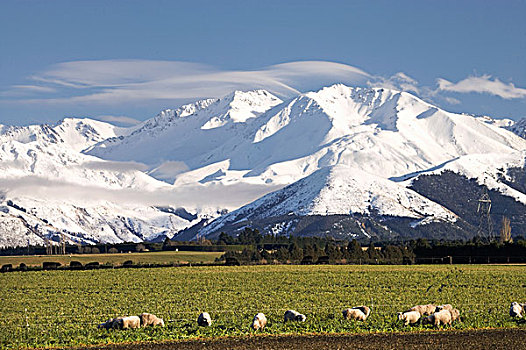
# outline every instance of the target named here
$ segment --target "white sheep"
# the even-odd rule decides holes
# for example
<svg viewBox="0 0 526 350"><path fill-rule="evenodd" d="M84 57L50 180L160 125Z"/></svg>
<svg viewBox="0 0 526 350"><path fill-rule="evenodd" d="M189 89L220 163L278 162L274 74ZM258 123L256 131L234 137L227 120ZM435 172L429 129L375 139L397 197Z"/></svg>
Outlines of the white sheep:
<svg viewBox="0 0 526 350"><path fill-rule="evenodd" d="M129 329L140 328L141 322L140 318L137 316L128 316L124 317L120 316L122 317L117 317L109 320L103 323L99 324L98 328L113 329Z"/></svg>
<svg viewBox="0 0 526 350"><path fill-rule="evenodd" d="M509 313L511 317L515 317L522 318L523 316L523 314L526 308L526 304L522 304L517 302L512 302L510 308Z"/></svg>
<svg viewBox="0 0 526 350"><path fill-rule="evenodd" d="M413 324L418 322L422 314L418 311L416 311L412 310L414 311L399 312L398 315L398 319L403 321L406 326L410 324Z"/></svg>
<svg viewBox="0 0 526 350"><path fill-rule="evenodd" d="M417 305L412 307L407 311L415 311L419 312L421 316L428 315L430 315L436 312L436 306L432 304L429 304L425 305Z"/></svg>
<svg viewBox="0 0 526 350"><path fill-rule="evenodd" d="M139 316L140 318L140 323L142 327L153 326L159 326L164 327L164 320L160 318L159 318L155 315L148 313L143 313Z"/></svg>
<svg viewBox="0 0 526 350"><path fill-rule="evenodd" d="M262 329L265 328L266 324L267 324L267 320L266 316L262 313L259 313L254 316L251 326L254 330Z"/></svg>
<svg viewBox="0 0 526 350"><path fill-rule="evenodd" d="M118 324L120 329L129 329L140 328L141 322L140 317L136 316L128 316L126 317L118 318Z"/></svg>
<svg viewBox="0 0 526 350"><path fill-rule="evenodd" d="M348 308L343 310L342 312L343 316L345 319L350 320L365 321L369 315L370 313L370 308L366 306L356 306L358 307Z"/></svg>
<svg viewBox="0 0 526 350"><path fill-rule="evenodd" d="M424 324L433 324L437 327L441 325L441 324L446 325L451 325L452 320L452 316L450 311L446 309L442 310L424 318L422 322Z"/></svg>
<svg viewBox="0 0 526 350"><path fill-rule="evenodd" d="M453 308L451 304L442 304L444 305L440 305L436 307L436 311L434 312L438 312L442 310L446 310L450 311L454 309Z"/></svg>
<svg viewBox="0 0 526 350"><path fill-rule="evenodd" d="M450 311L452 318L452 322L456 322L454 321L458 320L460 321L460 312L459 310L455 308Z"/></svg>
<svg viewBox="0 0 526 350"><path fill-rule="evenodd" d="M210 315L206 312L202 312L198 317L197 322L199 326L206 327L210 326L212 322Z"/></svg>
<svg viewBox="0 0 526 350"><path fill-rule="evenodd" d="M294 310L287 310L284 315L284 322L291 321L305 322L306 318L306 316Z"/></svg>

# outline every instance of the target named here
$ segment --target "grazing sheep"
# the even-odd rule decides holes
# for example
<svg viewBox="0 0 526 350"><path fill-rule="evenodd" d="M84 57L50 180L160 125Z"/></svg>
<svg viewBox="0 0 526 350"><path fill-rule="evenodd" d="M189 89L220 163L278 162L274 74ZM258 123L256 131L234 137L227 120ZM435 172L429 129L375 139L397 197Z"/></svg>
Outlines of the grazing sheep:
<svg viewBox="0 0 526 350"><path fill-rule="evenodd" d="M366 306L357 306L359 307L348 308L343 310L342 313L344 318L348 320L352 320L351 319L359 321L365 321L369 315L370 314L370 310L371 309Z"/></svg>
<svg viewBox="0 0 526 350"><path fill-rule="evenodd" d="M267 323L267 319L266 316L262 313L257 313L259 314L256 314L252 322L251 327L252 328L255 330L266 328L265 327Z"/></svg>
<svg viewBox="0 0 526 350"><path fill-rule="evenodd" d="M98 325L98 328L113 329L127 329L140 328L141 321L138 316L127 316L125 317L118 317L110 319L107 321Z"/></svg>
<svg viewBox="0 0 526 350"><path fill-rule="evenodd" d="M509 313L511 317L515 317L522 318L523 316L523 312L524 312L526 308L526 304L516 303L518 302L512 302L510 308Z"/></svg>
<svg viewBox="0 0 526 350"><path fill-rule="evenodd" d="M114 318L110 318L110 319L98 325L98 327L99 329L104 328L107 330L114 328L114 324L115 320Z"/></svg>
<svg viewBox="0 0 526 350"><path fill-rule="evenodd" d="M371 309L369 307L365 306L356 306L358 307L353 307L353 309L358 309L363 312L366 316L367 318L370 315L371 311Z"/></svg>
<svg viewBox="0 0 526 350"><path fill-rule="evenodd" d="M413 324L418 322L422 314L418 311L407 311L405 312L399 312L398 315L398 319L401 320L405 321L404 323L406 326L410 324Z"/></svg>
<svg viewBox="0 0 526 350"><path fill-rule="evenodd" d="M139 316L140 318L140 323L142 327L153 326L159 326L164 327L164 323L163 319L159 318L155 315L147 313L143 313Z"/></svg>
<svg viewBox="0 0 526 350"><path fill-rule="evenodd" d="M458 320L460 321L460 311L457 309L453 309L449 312L451 313L452 321L452 322L456 322L454 321Z"/></svg>
<svg viewBox="0 0 526 350"><path fill-rule="evenodd" d="M415 311L419 312L421 316L433 314L436 310L437 307L435 305L431 304L426 304L428 305L418 305L414 306L407 311Z"/></svg>
<svg viewBox="0 0 526 350"><path fill-rule="evenodd" d="M423 319L422 324L434 324L436 328L442 324L445 325L451 325L452 320L452 316L450 311L446 309L444 309L431 315Z"/></svg>
<svg viewBox="0 0 526 350"><path fill-rule="evenodd" d="M306 318L306 316L294 310L287 310L284 315L284 322L291 321L305 322Z"/></svg>
<svg viewBox="0 0 526 350"><path fill-rule="evenodd" d="M199 326L206 327L210 326L212 322L210 315L206 312L202 312L198 317L197 322Z"/></svg>
<svg viewBox="0 0 526 350"><path fill-rule="evenodd" d="M446 310L450 311L454 309L453 308L451 304L445 304L437 306L435 312L438 312L442 310Z"/></svg>
<svg viewBox="0 0 526 350"><path fill-rule="evenodd" d="M131 329L140 328L141 324L141 320L140 317L136 316L128 316L126 317L120 317L116 319L117 321L118 327L116 328L123 329Z"/></svg>

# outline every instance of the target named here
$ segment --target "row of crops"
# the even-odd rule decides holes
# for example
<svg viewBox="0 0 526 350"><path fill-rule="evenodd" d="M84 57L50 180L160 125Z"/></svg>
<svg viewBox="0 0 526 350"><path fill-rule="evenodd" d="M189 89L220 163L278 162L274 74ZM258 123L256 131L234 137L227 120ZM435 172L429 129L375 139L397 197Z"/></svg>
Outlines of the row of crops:
<svg viewBox="0 0 526 350"><path fill-rule="evenodd" d="M258 312L266 313L269 322L264 332L269 334L325 332L331 333L424 330L429 326L404 326L396 317L396 313L416 304L427 303L450 303L462 311L462 322L454 324L453 328L522 327L526 325L509 318L508 309L511 301L526 301L526 266L285 266L204 267L73 271L52 271L16 272L0 275L0 312L1 316L0 339L1 348L69 346L121 342L178 339L198 337L235 336L253 333L248 327L253 316ZM166 327L120 331L96 329L99 323L111 317L138 314L149 311L165 319ZM342 308L368 304L372 309L371 317L364 323L343 320L341 313ZM305 323L283 323L283 312L288 309L294 309L308 316ZM196 319L201 311L209 311L214 321L210 328L197 327Z"/></svg>

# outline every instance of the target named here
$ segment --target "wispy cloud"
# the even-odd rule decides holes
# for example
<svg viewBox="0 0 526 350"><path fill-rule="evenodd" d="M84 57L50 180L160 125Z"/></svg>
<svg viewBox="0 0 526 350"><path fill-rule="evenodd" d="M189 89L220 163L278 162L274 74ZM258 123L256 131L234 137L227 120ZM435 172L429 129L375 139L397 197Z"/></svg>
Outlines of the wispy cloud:
<svg viewBox="0 0 526 350"><path fill-rule="evenodd" d="M484 75L480 76L471 76L455 83L449 81L441 78L437 79L438 89L440 91L445 91L461 93L483 93L498 96L504 99L515 99L526 98L526 89L517 87L512 83L504 83L497 78L493 78L489 75Z"/></svg>
<svg viewBox="0 0 526 350"><path fill-rule="evenodd" d="M167 100L220 97L236 90L263 88L282 96L292 96L313 82L323 82L329 84L336 82L351 84L364 83L370 78L369 74L355 67L339 63L322 61L302 61L279 64L255 70L220 70L214 67L201 64L173 61L129 60L101 60L99 61L79 61L57 64L46 71L31 77L33 82L44 89L50 88L59 90L61 94L54 97L38 98L19 100L28 103L70 104L74 103L115 104L148 100Z"/></svg>
<svg viewBox="0 0 526 350"><path fill-rule="evenodd" d="M473 76L454 82L441 78L437 79L437 85L424 85L404 72L400 72L388 77L371 74L351 65L325 61L300 61L278 64L251 70L226 70L204 64L176 61L142 60L115 60L76 61L57 64L30 77L27 84L14 85L0 93L1 102L29 106L36 104L56 109L68 109L75 108L83 110L96 108L100 111L110 108L117 110L126 110L132 106L172 107L204 98L220 98L236 90L265 89L283 98L291 97L299 93L338 83L356 86L380 87L413 93L426 101L437 105L444 104L448 106L459 105L464 102L462 94L486 94L508 100L526 98L526 88L517 87L512 83L507 83L489 75ZM119 115L100 115L96 119L130 125L138 124L139 120Z"/></svg>
<svg viewBox="0 0 526 350"><path fill-rule="evenodd" d="M451 82L441 78L437 79L437 86L426 86L421 84L415 79L402 72L399 72L387 78L379 76L372 76L372 78L367 84L372 87L380 87L402 91L410 92L431 103L437 105L444 102L449 105L458 105L462 103L461 99L453 97L447 95L451 93L461 93L465 94L472 93L488 94L506 99L518 99L526 97L526 89L522 88L516 87L511 83L506 84L498 79L487 75L477 77L473 76L468 77L456 83Z"/></svg>
<svg viewBox="0 0 526 350"><path fill-rule="evenodd" d="M230 185L215 184L206 186L202 185L192 185L175 187L167 185L154 191L128 188L122 189L111 189L90 185L82 185L56 179L43 178L38 176L27 176L19 178L2 178L0 184L0 195L4 193L11 197L45 198L49 200L59 200L81 206L107 202L119 203L126 205L161 206L184 206L188 208L220 208L235 209L252 201L265 194L284 186L277 186L246 184L242 183Z"/></svg>
<svg viewBox="0 0 526 350"><path fill-rule="evenodd" d="M124 116L103 115L99 115L99 116L94 117L94 119L112 123L114 122L127 125L136 125L142 122L138 120L130 117Z"/></svg>
<svg viewBox="0 0 526 350"><path fill-rule="evenodd" d="M402 72L399 72L387 78L383 77L377 76L372 80L368 81L368 85L372 87L379 87L396 90L412 92L417 94L421 94L421 89L420 84L416 80Z"/></svg>
<svg viewBox="0 0 526 350"><path fill-rule="evenodd" d="M451 97L444 97L444 100L451 105L456 105L461 104L461 101L458 99Z"/></svg>
<svg viewBox="0 0 526 350"><path fill-rule="evenodd" d="M172 182L178 174L185 172L189 170L188 166L182 161L166 161L154 169L149 171L149 175L153 176L158 179L160 179L164 181L168 181Z"/></svg>
<svg viewBox="0 0 526 350"><path fill-rule="evenodd" d="M57 91L57 89L49 86L31 85L14 85L8 90L0 92L0 97L5 97L10 98L33 96L36 94L47 93L53 93Z"/></svg>
<svg viewBox="0 0 526 350"><path fill-rule="evenodd" d="M37 92L48 92L46 93L52 92L56 92L56 89L48 86L30 85L14 85L13 88L23 90Z"/></svg>

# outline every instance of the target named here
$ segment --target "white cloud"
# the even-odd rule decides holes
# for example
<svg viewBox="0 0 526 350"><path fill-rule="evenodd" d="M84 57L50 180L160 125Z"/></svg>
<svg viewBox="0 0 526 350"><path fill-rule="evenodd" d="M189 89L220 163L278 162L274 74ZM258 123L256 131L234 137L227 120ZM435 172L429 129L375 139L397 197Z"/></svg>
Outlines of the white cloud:
<svg viewBox="0 0 526 350"><path fill-rule="evenodd" d="M12 197L46 198L50 200L61 200L79 205L94 204L104 202L109 202L149 206L185 206L189 208L194 207L212 207L234 209L246 204L260 197L265 194L283 187L279 186L258 185L241 183L230 185L215 184L211 185L166 186L152 191L127 188L123 189L111 189L90 185L81 186L75 183L36 176L27 176L20 178L2 178L0 184L0 193L6 193Z"/></svg>
<svg viewBox="0 0 526 350"><path fill-rule="evenodd" d="M184 162L180 161L165 161L160 165L153 170L149 171L149 175L161 180L173 182L173 181L177 175L189 170L188 166Z"/></svg>
<svg viewBox="0 0 526 350"><path fill-rule="evenodd" d="M461 104L461 101L455 98L451 97L444 97L444 100L451 105L456 105Z"/></svg>
<svg viewBox="0 0 526 350"><path fill-rule="evenodd" d="M451 82L441 78L437 79L438 89L440 91L445 91L463 93L484 93L498 96L504 99L518 99L526 97L526 89L517 87L512 83L507 84L501 81L497 78L493 78L489 75L483 75L481 76L471 76L456 83Z"/></svg>
<svg viewBox="0 0 526 350"><path fill-rule="evenodd" d="M274 65L260 69L247 71L237 70L220 70L207 65L175 61L129 60L101 60L99 61L79 61L57 64L46 71L31 77L33 81L40 84L44 88L50 87L60 90L60 96L20 100L25 103L71 104L76 103L105 104L120 104L134 101L192 99L224 96L234 90L243 90L261 88L282 96L292 96L313 83L326 85L334 83L360 84L370 78L369 74L355 67L339 63L323 61L300 61Z"/></svg>
<svg viewBox="0 0 526 350"><path fill-rule="evenodd" d="M0 92L0 97L20 97L29 96L41 93L53 93L58 90L50 86L30 85L13 85L10 90Z"/></svg>
<svg viewBox="0 0 526 350"><path fill-rule="evenodd" d="M130 117L124 116L101 115L95 117L94 118L94 119L112 123L113 122L129 125L136 125L142 122L138 120Z"/></svg>
<svg viewBox="0 0 526 350"><path fill-rule="evenodd" d="M31 91L38 92L56 92L56 89L51 87L46 86L32 85L14 85L13 87L16 89Z"/></svg>
<svg viewBox="0 0 526 350"><path fill-rule="evenodd" d="M378 87L395 90L412 92L420 95L421 89L417 81L409 76L402 72L399 72L388 78L377 76L372 80L368 81L368 85L372 87Z"/></svg>
<svg viewBox="0 0 526 350"><path fill-rule="evenodd" d="M468 77L455 83L441 78L437 80L438 87L423 85L402 71L388 77L372 75L351 65L325 61L299 61L273 65L252 70L222 70L209 65L177 61L139 60L121 60L76 61L57 64L44 71L30 77L31 83L24 85L15 85L9 90L0 93L2 103L29 104L39 104L67 109L72 108L90 108L94 106L128 108L132 105L172 107L204 98L219 98L237 90L265 89L283 98L288 98L300 93L337 83L355 86L365 86L378 87L410 92L430 103L451 106L460 104L462 100L459 96L451 97L449 93L481 93L495 95L507 100L526 98L526 90L488 75ZM96 118L105 121L133 125L140 121L124 116L103 115Z"/></svg>

